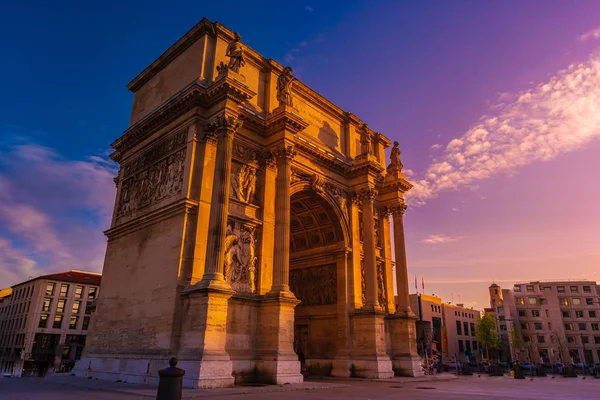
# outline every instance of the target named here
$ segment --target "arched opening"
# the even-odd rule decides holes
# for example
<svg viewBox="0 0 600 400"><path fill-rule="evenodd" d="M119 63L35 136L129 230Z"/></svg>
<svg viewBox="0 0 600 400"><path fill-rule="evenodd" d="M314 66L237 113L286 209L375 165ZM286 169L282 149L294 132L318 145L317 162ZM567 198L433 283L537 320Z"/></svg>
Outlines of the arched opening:
<svg viewBox="0 0 600 400"><path fill-rule="evenodd" d="M340 262L345 266L344 236L338 215L334 211L333 206L311 189L292 194L291 203L290 242L290 289L301 302L295 309L294 332L294 348L303 366L309 375L330 375L337 344L338 318L340 295L337 282L345 277L339 275L345 273L344 268L340 268Z"/></svg>

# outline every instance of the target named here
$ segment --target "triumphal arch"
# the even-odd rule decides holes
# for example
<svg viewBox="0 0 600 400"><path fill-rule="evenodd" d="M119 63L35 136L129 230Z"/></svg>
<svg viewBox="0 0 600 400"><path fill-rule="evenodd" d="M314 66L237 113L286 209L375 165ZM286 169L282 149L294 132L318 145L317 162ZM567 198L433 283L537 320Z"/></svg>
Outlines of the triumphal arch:
<svg viewBox="0 0 600 400"><path fill-rule="evenodd" d="M130 126L113 144L112 158L119 163L116 199L103 273L103 287L90 328L84 356L75 368L78 375L131 382L156 382L156 371L166 366L169 358L175 355L186 372L183 383L188 387L226 387L238 382L290 383L303 381L302 373L348 377L389 378L398 374L413 376L421 373L420 360L416 354L414 314L410 311L403 225L404 193L412 187L403 174L398 144L394 142L389 163L384 152L391 140L371 129L356 116L339 108L292 76L292 70L266 58L241 42L241 36L205 18L127 85L134 95ZM394 279L399 297L394 301Z"/></svg>

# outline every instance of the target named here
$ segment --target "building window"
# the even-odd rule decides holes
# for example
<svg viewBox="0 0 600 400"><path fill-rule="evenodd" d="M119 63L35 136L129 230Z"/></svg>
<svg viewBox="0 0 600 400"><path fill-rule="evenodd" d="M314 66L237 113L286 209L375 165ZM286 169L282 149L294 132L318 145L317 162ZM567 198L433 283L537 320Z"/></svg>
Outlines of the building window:
<svg viewBox="0 0 600 400"><path fill-rule="evenodd" d="M471 332L471 336L476 336L475 331L475 325L474 323L470 323Z"/></svg>
<svg viewBox="0 0 600 400"><path fill-rule="evenodd" d="M75 360L80 360L81 358L83 347L76 347Z"/></svg>
<svg viewBox="0 0 600 400"><path fill-rule="evenodd" d="M534 292L534 286L532 285L527 285L526 288L527 292Z"/></svg>
<svg viewBox="0 0 600 400"><path fill-rule="evenodd" d="M82 298L83 292L84 287L82 286L76 286L75 294L75 298L80 299Z"/></svg>
<svg viewBox="0 0 600 400"><path fill-rule="evenodd" d="M589 286L583 286L583 292L586 293L591 293L591 287Z"/></svg>
<svg viewBox="0 0 600 400"><path fill-rule="evenodd" d="M572 304L575 305L580 305L581 303L581 299L579 298L573 298L572 300Z"/></svg>
<svg viewBox="0 0 600 400"><path fill-rule="evenodd" d="M576 286L570 286L570 289L571 293L578 293L578 287Z"/></svg>
<svg viewBox="0 0 600 400"><path fill-rule="evenodd" d="M537 299L533 297L530 297L529 300L529 304L533 305L537 304Z"/></svg>
<svg viewBox="0 0 600 400"><path fill-rule="evenodd" d="M573 324L571 323L565 323L564 325L564 329L568 331L572 331L573 329Z"/></svg>
<svg viewBox="0 0 600 400"><path fill-rule="evenodd" d="M523 336L523 341L527 343L530 342L531 342L531 340L530 336L525 336L527 335Z"/></svg>
<svg viewBox="0 0 600 400"><path fill-rule="evenodd" d="M538 343L545 343L545 336L537 336L537 339Z"/></svg>
<svg viewBox="0 0 600 400"><path fill-rule="evenodd" d="M59 299L57 303L56 312L59 313L63 313L64 311L65 304L65 300L63 299Z"/></svg>
<svg viewBox="0 0 600 400"><path fill-rule="evenodd" d="M464 345L463 340L458 340L459 350L460 353L464 352Z"/></svg>
<svg viewBox="0 0 600 400"><path fill-rule="evenodd" d="M567 336L567 342L570 343L575 343L575 337L571 336Z"/></svg>
<svg viewBox="0 0 600 400"><path fill-rule="evenodd" d="M462 335L462 326L460 321L456 321L456 326L457 334Z"/></svg>
<svg viewBox="0 0 600 400"><path fill-rule="evenodd" d="M543 323L537 323L537 321L534 325L536 330L541 330L543 329L542 324Z"/></svg>
<svg viewBox="0 0 600 400"><path fill-rule="evenodd" d="M54 294L55 283L47 283L45 291L46 291L45 295L48 296L53 296Z"/></svg>
<svg viewBox="0 0 600 400"><path fill-rule="evenodd" d="M43 312L50 312L51 303L52 299L48 298L45 298L44 301L42 309Z"/></svg>
<svg viewBox="0 0 600 400"><path fill-rule="evenodd" d="M504 312L504 311L503 307L499 307L498 306L497 311L499 314L503 314Z"/></svg>
<svg viewBox="0 0 600 400"><path fill-rule="evenodd" d="M95 287L90 287L88 293L88 299L94 299L96 298L97 288Z"/></svg>
<svg viewBox="0 0 600 400"><path fill-rule="evenodd" d="M67 284L61 284L61 286L59 296L64 297L66 297L68 294L69 285Z"/></svg>
<svg viewBox="0 0 600 400"><path fill-rule="evenodd" d="M82 329L83 330L87 330L89 325L90 319L91 318L87 316L83 318Z"/></svg>
<svg viewBox="0 0 600 400"><path fill-rule="evenodd" d="M74 301L73 303L72 310L72 314L78 314L80 310L81 306L81 301Z"/></svg>
<svg viewBox="0 0 600 400"><path fill-rule="evenodd" d="M55 315L54 319L53 328L60 329L62 325L62 323L63 315Z"/></svg>
<svg viewBox="0 0 600 400"><path fill-rule="evenodd" d="M594 339L595 344L600 344L600 336L595 336Z"/></svg>
<svg viewBox="0 0 600 400"><path fill-rule="evenodd" d="M588 344L589 342L589 337L585 336L583 336L582 335L581 340L583 344Z"/></svg>
<svg viewBox="0 0 600 400"><path fill-rule="evenodd" d="M519 285L515 285L513 289L515 293L516 292L521 292L521 286Z"/></svg>
<svg viewBox="0 0 600 400"><path fill-rule="evenodd" d="M564 293L565 291L565 287L563 286L557 286L557 292L560 293Z"/></svg>
<svg viewBox="0 0 600 400"><path fill-rule="evenodd" d="M62 359L68 359L69 357L71 347L69 346L64 346L63 348L62 355Z"/></svg>
<svg viewBox="0 0 600 400"><path fill-rule="evenodd" d="M531 313L533 317L540 317L540 310L531 310Z"/></svg>
<svg viewBox="0 0 600 400"><path fill-rule="evenodd" d="M526 311L524 310L518 310L518 313L519 317L526 317Z"/></svg>
<svg viewBox="0 0 600 400"><path fill-rule="evenodd" d="M548 317L550 316L549 310L547 308L545 311L545 316Z"/></svg>
<svg viewBox="0 0 600 400"><path fill-rule="evenodd" d="M500 325L500 330L503 331L507 331L507 326L503 324Z"/></svg>
<svg viewBox="0 0 600 400"><path fill-rule="evenodd" d="M521 329L526 330L530 329L529 328L529 324L526 322L524 322L519 325L521 325Z"/></svg>
<svg viewBox="0 0 600 400"><path fill-rule="evenodd" d="M469 335L469 326L468 322L464 321L466 322L463 322L464 331L464 335Z"/></svg>
<svg viewBox="0 0 600 400"><path fill-rule="evenodd" d="M550 322L548 322L548 329L551 330L552 330L552 323Z"/></svg>
<svg viewBox="0 0 600 400"><path fill-rule="evenodd" d="M591 329L594 331L598 331L599 329L599 324L597 323L592 323L591 325Z"/></svg>
<svg viewBox="0 0 600 400"><path fill-rule="evenodd" d="M543 286L543 291L549 292L550 290L551 292L551 287L549 286L545 286L544 288Z"/></svg>
<svg viewBox="0 0 600 400"><path fill-rule="evenodd" d="M559 300L561 305L568 306L569 304L568 298L562 298Z"/></svg>
<svg viewBox="0 0 600 400"><path fill-rule="evenodd" d="M578 325L578 329L581 330L586 330L586 323L579 323Z"/></svg>
<svg viewBox="0 0 600 400"><path fill-rule="evenodd" d="M592 318L596 318L596 311L589 311L589 317Z"/></svg>
<svg viewBox="0 0 600 400"><path fill-rule="evenodd" d="M570 312L568 311L562 311L562 314L563 318L570 318Z"/></svg>
<svg viewBox="0 0 600 400"><path fill-rule="evenodd" d="M46 328L47 324L48 316L47 314L41 314L40 319L38 326L40 328Z"/></svg>
<svg viewBox="0 0 600 400"><path fill-rule="evenodd" d="M72 316L70 319L69 325L69 329L77 329L78 316Z"/></svg>
<svg viewBox="0 0 600 400"><path fill-rule="evenodd" d="M478 348L477 341L472 341L472 347L474 351L478 350Z"/></svg>
<svg viewBox="0 0 600 400"><path fill-rule="evenodd" d="M585 301L586 301L586 305L593 305L593 298L586 298Z"/></svg>
<svg viewBox="0 0 600 400"><path fill-rule="evenodd" d="M518 298L517 299L517 304L522 305L526 304L525 303L525 299L522 297Z"/></svg>
<svg viewBox="0 0 600 400"><path fill-rule="evenodd" d="M581 318L585 317L583 315L583 311L575 311L575 317L577 318Z"/></svg>

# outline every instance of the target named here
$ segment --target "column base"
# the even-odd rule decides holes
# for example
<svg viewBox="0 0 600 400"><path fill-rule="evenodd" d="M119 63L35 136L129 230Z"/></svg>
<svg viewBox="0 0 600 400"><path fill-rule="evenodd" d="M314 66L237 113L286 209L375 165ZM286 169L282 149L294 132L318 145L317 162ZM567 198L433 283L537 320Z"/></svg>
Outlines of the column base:
<svg viewBox="0 0 600 400"><path fill-rule="evenodd" d="M424 376L424 373L422 367L422 361L420 357L408 354L404 356L397 356L392 360L394 372L397 376L417 377Z"/></svg>
<svg viewBox="0 0 600 400"><path fill-rule="evenodd" d="M282 384L301 383L305 380L301 372L301 367L300 362L297 360L275 360L271 361L263 360L257 361L256 366L258 374L258 380L263 383L272 384Z"/></svg>
<svg viewBox="0 0 600 400"><path fill-rule="evenodd" d="M392 362L387 356L377 357L373 359L353 359L351 370L353 378L354 377L373 379L390 379L394 377L394 372L392 366Z"/></svg>
<svg viewBox="0 0 600 400"><path fill-rule="evenodd" d="M183 378L183 387L188 388L199 388L203 389L210 388L225 388L234 386L234 378L232 375L232 362L229 360L203 360L199 361L195 360L183 360L178 363L177 367L184 369L186 373Z"/></svg>
<svg viewBox="0 0 600 400"><path fill-rule="evenodd" d="M392 378L394 374L392 367L392 363L386 352L385 339L384 314L380 311L376 310L368 310L362 309L355 312L351 315L351 320L353 329L353 349L351 354L352 360L351 375L355 377L374 379L385 379Z"/></svg>
<svg viewBox="0 0 600 400"><path fill-rule="evenodd" d="M348 358L344 359L333 359L333 367L331 373L331 377L342 377L347 378L352 376L352 360Z"/></svg>

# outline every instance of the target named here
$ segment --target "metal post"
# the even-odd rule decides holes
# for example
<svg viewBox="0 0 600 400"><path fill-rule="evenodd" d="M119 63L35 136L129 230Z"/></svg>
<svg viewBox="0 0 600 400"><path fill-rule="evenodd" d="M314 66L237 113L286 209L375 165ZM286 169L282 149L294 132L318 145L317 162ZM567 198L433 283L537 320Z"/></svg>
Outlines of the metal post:
<svg viewBox="0 0 600 400"><path fill-rule="evenodd" d="M178 360L175 358L170 358L169 363L170 367L158 371L159 379L159 383L157 393L157 400L182 400L182 379L185 374L185 370L176 367Z"/></svg>

